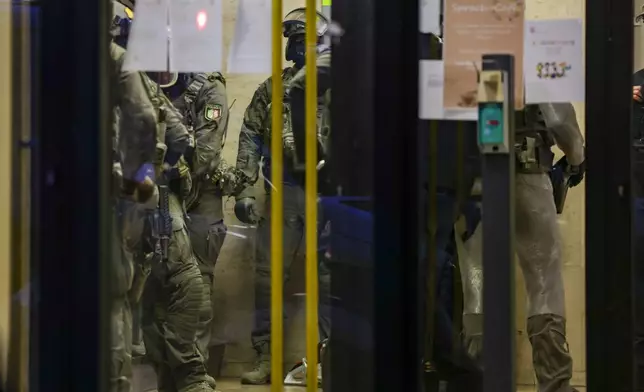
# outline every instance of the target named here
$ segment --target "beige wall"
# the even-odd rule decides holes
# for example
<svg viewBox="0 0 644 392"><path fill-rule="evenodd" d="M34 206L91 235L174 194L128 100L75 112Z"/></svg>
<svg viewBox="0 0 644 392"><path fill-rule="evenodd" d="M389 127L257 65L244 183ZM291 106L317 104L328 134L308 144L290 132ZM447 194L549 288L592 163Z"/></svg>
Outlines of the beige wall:
<svg viewBox="0 0 644 392"><path fill-rule="evenodd" d="M11 63L11 31L10 27L11 15L9 2L0 2L0 181L5 184L11 183L11 145L10 141L11 129L11 85L10 81ZM10 216L10 187L4 185L0 190L0 380L4 380L6 373L7 356L9 333L10 279Z"/></svg>

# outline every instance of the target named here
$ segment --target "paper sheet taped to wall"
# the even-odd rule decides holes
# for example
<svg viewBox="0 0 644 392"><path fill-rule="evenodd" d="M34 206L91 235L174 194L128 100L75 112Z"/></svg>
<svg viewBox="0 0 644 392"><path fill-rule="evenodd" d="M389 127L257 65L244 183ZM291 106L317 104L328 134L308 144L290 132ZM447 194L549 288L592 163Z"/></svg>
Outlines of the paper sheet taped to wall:
<svg viewBox="0 0 644 392"><path fill-rule="evenodd" d="M222 0L172 0L169 7L170 23L170 71L179 72L208 72L221 71L223 64L223 13Z"/></svg>
<svg viewBox="0 0 644 392"><path fill-rule="evenodd" d="M124 66L126 70L135 71L211 72L221 70L223 65L223 27L222 0L138 0L137 3Z"/></svg>
<svg viewBox="0 0 644 392"><path fill-rule="evenodd" d="M271 73L272 65L272 25L272 9L270 0L239 0L235 32L228 57L227 68L228 73Z"/></svg>
<svg viewBox="0 0 644 392"><path fill-rule="evenodd" d="M583 56L583 21L579 19L562 19L560 20L538 20L526 21L524 40L525 55L524 60L524 70L526 89L526 103L581 102L585 100L585 78Z"/></svg>
<svg viewBox="0 0 644 392"><path fill-rule="evenodd" d="M419 63L419 118L426 120L476 120L479 112L475 109L444 109L443 100L444 78L444 63L440 60L421 60Z"/></svg>
<svg viewBox="0 0 644 392"><path fill-rule="evenodd" d="M125 58L123 68L129 71L167 71L168 53L168 34L167 30L168 10L168 0L138 0L136 6L136 12L131 29L129 38L128 47Z"/></svg>

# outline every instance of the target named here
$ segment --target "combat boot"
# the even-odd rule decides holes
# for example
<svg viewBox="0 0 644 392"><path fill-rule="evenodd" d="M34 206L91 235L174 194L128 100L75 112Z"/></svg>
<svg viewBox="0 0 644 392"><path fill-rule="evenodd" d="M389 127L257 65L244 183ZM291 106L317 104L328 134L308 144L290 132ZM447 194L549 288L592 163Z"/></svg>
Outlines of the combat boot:
<svg viewBox="0 0 644 392"><path fill-rule="evenodd" d="M570 386L573 369L573 364L566 339L565 318L552 314L544 314L530 317L527 321L527 327L533 353L533 365L537 379L539 392L576 392L577 390Z"/></svg>
<svg viewBox="0 0 644 392"><path fill-rule="evenodd" d="M241 384L252 385L261 385L270 383L271 367L270 347L270 343L266 342L256 347L257 353L257 358L253 370L252 370L241 375Z"/></svg>
<svg viewBox="0 0 644 392"><path fill-rule="evenodd" d="M214 379L211 383L211 381L205 381L190 385L180 390L180 392L222 392L218 390L217 390L214 385Z"/></svg>
<svg viewBox="0 0 644 392"><path fill-rule="evenodd" d="M464 344L466 352L471 359L480 364L482 359L483 345L483 314L463 314L463 324Z"/></svg>

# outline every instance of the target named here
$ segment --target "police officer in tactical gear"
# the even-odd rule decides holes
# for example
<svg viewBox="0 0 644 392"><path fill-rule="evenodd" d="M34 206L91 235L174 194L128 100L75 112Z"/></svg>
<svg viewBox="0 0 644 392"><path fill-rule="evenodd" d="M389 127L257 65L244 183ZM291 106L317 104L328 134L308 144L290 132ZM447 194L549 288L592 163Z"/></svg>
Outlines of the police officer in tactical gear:
<svg viewBox="0 0 644 392"><path fill-rule="evenodd" d="M237 171L223 160L222 155L228 125L229 111L226 90L226 82L220 71L210 73L155 73L151 75L183 116L183 121L194 142L194 149L186 157L192 180L192 188L185 200L188 217L187 225L194 251L204 282L204 296L212 300L214 293L214 273L215 265L226 235L226 227L223 221L223 204L222 197L236 191L239 183L243 184L243 175L237 175ZM200 321L199 344L203 357L207 360L212 337L213 313L209 312L204 314Z"/></svg>
<svg viewBox="0 0 644 392"><path fill-rule="evenodd" d="M132 387L132 317L128 295L132 283L133 271L132 259L123 243L123 215L136 202L146 202L153 198L155 174L151 169L156 145L157 116L139 72L125 72L122 68L125 51L112 41L110 45L111 75L111 84L115 90L113 104L115 116L113 126L113 198L112 267L111 319L111 343L110 392L130 392ZM129 9L115 1L113 8L113 24L110 30L114 41L118 38L120 33L119 22L128 18Z"/></svg>
<svg viewBox="0 0 644 392"><path fill-rule="evenodd" d="M260 158L264 160L262 173L267 180L270 175L270 158L269 153L271 120L272 81L270 77L259 86L245 112L239 139L239 145L236 168L242 171L249 180L248 186L236 195L235 214L240 221L251 224L259 220L256 249L255 288L255 321L251 339L258 356L254 369L242 375L241 381L245 384L264 384L270 382L270 214L270 183L265 180L266 202L264 210L267 215L260 220L256 211L253 185L259 177ZM284 271L287 279L294 258L303 251L304 215L305 197L303 188L304 182L304 172L295 167L295 146L287 96L284 102L284 127L283 132L285 161L283 194L284 216ZM305 60L305 8L298 8L287 14L283 22L283 34L288 40L286 51L286 60L293 62L293 66L285 68L282 73L282 80L286 88L294 76L303 68ZM329 271L320 257L319 278L320 315L319 319L320 339L324 340L328 335L329 323L328 311ZM318 12L316 26L318 37L322 38L328 27L328 20Z"/></svg>
<svg viewBox="0 0 644 392"><path fill-rule="evenodd" d="M186 224L184 203L192 188L192 183L186 157L191 155L191 134L182 122L183 117L159 88L145 73L137 73L158 116L156 146L156 153L153 161L159 184L157 188L158 202L153 206L131 209L124 219L127 223L127 232L123 232L124 242L123 251L131 253L137 267L136 272L143 271L147 273L144 279L134 279L139 284L130 291L142 291L143 321L143 332L147 355L157 375L157 387L159 391L186 392L213 392L215 387L214 379L208 375L205 358L199 345L195 343L202 330L201 323L211 316L211 304L196 260L194 256ZM127 25L120 20L114 20L120 26ZM125 37L128 31L123 29Z"/></svg>
<svg viewBox="0 0 644 392"><path fill-rule="evenodd" d="M557 214L549 172L552 167L553 153L549 150L555 143L565 154L565 159L558 163L568 175L568 186L574 187L583 180L585 169L584 141L578 125L575 110L570 103L527 105L524 111L517 112L516 139L516 239L517 251L527 290L527 328L533 351L533 363L540 392L570 392L576 390L569 385L572 374L572 359L568 350L565 327L565 302L562 263L561 237L557 220ZM464 326L466 339L473 355L478 355L481 347L483 310L482 305L482 231L480 225L464 245L464 252L459 257L463 274L464 296Z"/></svg>

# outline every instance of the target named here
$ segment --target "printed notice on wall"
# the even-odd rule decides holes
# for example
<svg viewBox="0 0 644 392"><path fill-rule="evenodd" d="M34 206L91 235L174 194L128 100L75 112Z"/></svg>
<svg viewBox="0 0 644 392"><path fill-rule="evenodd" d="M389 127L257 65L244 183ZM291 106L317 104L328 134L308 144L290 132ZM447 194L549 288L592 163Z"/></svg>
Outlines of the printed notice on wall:
<svg viewBox="0 0 644 392"><path fill-rule="evenodd" d="M585 101L585 79L583 61L583 23L581 19L563 19L561 20L543 20L526 22L525 31L525 48L524 67L526 95L526 104Z"/></svg>
<svg viewBox="0 0 644 392"><path fill-rule="evenodd" d="M444 94L444 109L471 111L476 110L478 104L477 97L477 76L481 68L481 59L484 54L513 54L515 62L515 106L518 110L523 107L523 46L525 0L449 0L445 4L444 43L443 56L445 69Z"/></svg>
<svg viewBox="0 0 644 392"><path fill-rule="evenodd" d="M443 97L444 65L442 60L420 60L419 65L419 118L425 120L478 120L478 110L467 111L451 110L445 110L443 106Z"/></svg>

